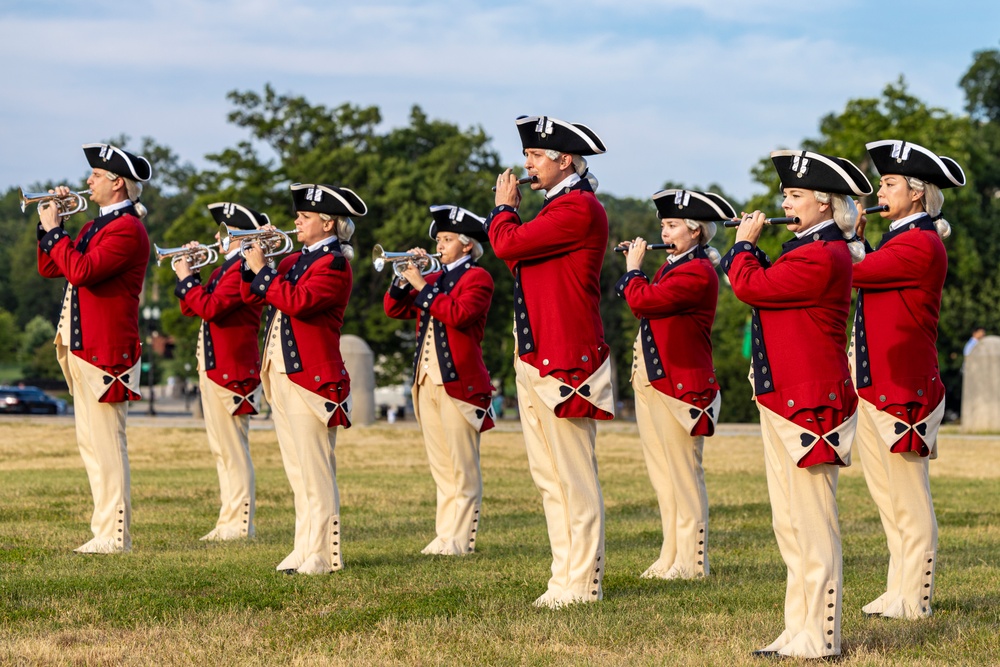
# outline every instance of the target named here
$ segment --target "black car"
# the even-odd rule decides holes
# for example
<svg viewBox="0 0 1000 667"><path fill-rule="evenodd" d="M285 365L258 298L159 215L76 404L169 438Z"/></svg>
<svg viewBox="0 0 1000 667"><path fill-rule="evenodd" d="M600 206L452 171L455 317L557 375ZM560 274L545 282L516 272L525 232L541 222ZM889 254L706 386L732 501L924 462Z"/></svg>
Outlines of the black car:
<svg viewBox="0 0 1000 667"><path fill-rule="evenodd" d="M0 386L0 413L18 413L25 414L30 413L57 414L63 411L62 401L51 397L36 387L14 387Z"/></svg>

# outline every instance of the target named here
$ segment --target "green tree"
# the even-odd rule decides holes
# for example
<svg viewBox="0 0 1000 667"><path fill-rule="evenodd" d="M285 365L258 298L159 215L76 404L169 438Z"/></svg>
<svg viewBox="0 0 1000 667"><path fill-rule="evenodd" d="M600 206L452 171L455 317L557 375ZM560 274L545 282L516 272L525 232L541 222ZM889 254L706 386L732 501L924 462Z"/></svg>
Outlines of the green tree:
<svg viewBox="0 0 1000 667"><path fill-rule="evenodd" d="M56 329L48 319L41 315L36 315L26 326L22 336L19 357L23 364L32 361L36 349L41 346L47 344L51 347L55 337Z"/></svg>
<svg viewBox="0 0 1000 667"><path fill-rule="evenodd" d="M21 343L21 333L13 314L4 309L0 308L0 364L11 364L17 362Z"/></svg>
<svg viewBox="0 0 1000 667"><path fill-rule="evenodd" d="M359 193L369 208L366 216L355 220L356 232L351 242L357 254L352 264L354 284L343 333L362 335L375 352L382 382L401 381L409 369L413 348L412 323L389 320L382 311L382 298L391 277L374 271L368 257L375 242L393 251L420 245L429 247L430 205L455 203L484 216L492 207L491 183L502 167L482 128L461 129L450 123L429 119L418 106L411 110L408 126L380 131L381 115L376 107L358 107L346 104L333 108L312 104L302 97L279 95L268 84L262 93L234 91L228 95L235 108L229 115L230 121L249 132L250 137L235 147L207 157L216 167L201 173L189 182L195 196L164 236L171 246L193 239L206 241L217 231L204 206L212 201L234 200L267 213L278 229L289 229L294 216L288 185L294 182L318 182L348 187ZM488 368L498 377L509 371L512 348L510 330L511 304L500 295L491 314L484 348ZM193 356L197 324L167 308L163 320L165 330L177 339L177 356ZM511 280L505 267L488 251L481 263L495 276L497 295L510 294ZM171 290L175 280L169 268L161 268L156 279ZM262 159L257 148L262 146L274 159Z"/></svg>
<svg viewBox="0 0 1000 667"><path fill-rule="evenodd" d="M24 375L28 378L57 379L62 378L62 373L57 361L53 344L56 331L52 323L44 315L37 315L27 323L21 339L21 344L18 356L21 363Z"/></svg>

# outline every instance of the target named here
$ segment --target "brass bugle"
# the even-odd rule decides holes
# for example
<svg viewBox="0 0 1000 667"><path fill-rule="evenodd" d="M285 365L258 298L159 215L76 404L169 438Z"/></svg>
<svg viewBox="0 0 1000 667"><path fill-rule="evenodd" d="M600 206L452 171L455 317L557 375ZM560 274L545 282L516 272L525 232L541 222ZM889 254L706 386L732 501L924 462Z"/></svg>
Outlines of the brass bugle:
<svg viewBox="0 0 1000 667"><path fill-rule="evenodd" d="M234 241L238 241L241 256L249 246L255 242L260 243L266 257L271 257L289 253L294 249L294 243L291 238L291 234L297 233L296 229L285 231L274 229L256 229L250 230L232 229L222 222L219 228L220 246L224 253L228 253L231 249Z"/></svg>
<svg viewBox="0 0 1000 667"><path fill-rule="evenodd" d="M386 252L380 244L375 244L372 253L373 266L377 272L381 272L387 263L392 265L393 273L399 278L403 278L402 272L407 264L412 261L417 265L422 275L428 274L441 270L440 253L423 255L407 252Z"/></svg>
<svg viewBox="0 0 1000 667"><path fill-rule="evenodd" d="M889 205L880 205L878 206L871 207L863 209L863 213L866 215L883 212L889 212Z"/></svg>
<svg viewBox="0 0 1000 667"><path fill-rule="evenodd" d="M154 244L154 251L158 267L164 259L170 259L171 266L180 261L188 261L192 270L197 270L209 264L215 263L218 259L218 251L215 249L220 247L221 243L217 242L209 245L201 244L195 247L189 247L161 248Z"/></svg>
<svg viewBox="0 0 1000 667"><path fill-rule="evenodd" d="M774 218L768 218L764 220L765 224L778 225L796 224L800 222L800 217L776 217ZM728 228L737 227L741 224L741 220L727 220L723 222L723 226Z"/></svg>
<svg viewBox="0 0 1000 667"><path fill-rule="evenodd" d="M89 203L84 196L92 193L91 189L70 193L64 196L46 192L28 193L19 188L19 197L22 212L25 212L28 205L37 202L39 211L45 208L51 203L55 203L59 217L67 217L86 209Z"/></svg>
<svg viewBox="0 0 1000 667"><path fill-rule="evenodd" d="M518 179L517 184L520 185L525 185L525 184L538 182L538 176L526 176ZM496 192L496 188L495 185L492 189L493 192Z"/></svg>
<svg viewBox="0 0 1000 667"><path fill-rule="evenodd" d="M649 244L645 247L650 250L667 249L671 249L675 248L675 244ZM614 252L626 252L631 248L618 245L614 248Z"/></svg>

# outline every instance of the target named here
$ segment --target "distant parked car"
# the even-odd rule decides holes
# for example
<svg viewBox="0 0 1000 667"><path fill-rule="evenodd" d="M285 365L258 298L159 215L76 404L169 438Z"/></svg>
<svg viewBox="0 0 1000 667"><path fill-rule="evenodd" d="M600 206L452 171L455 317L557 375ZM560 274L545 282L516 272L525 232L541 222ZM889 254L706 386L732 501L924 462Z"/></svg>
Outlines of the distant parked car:
<svg viewBox="0 0 1000 667"><path fill-rule="evenodd" d="M65 412L65 403L48 395L37 387L20 387L0 386L0 413L17 413L26 414L30 413L57 414Z"/></svg>

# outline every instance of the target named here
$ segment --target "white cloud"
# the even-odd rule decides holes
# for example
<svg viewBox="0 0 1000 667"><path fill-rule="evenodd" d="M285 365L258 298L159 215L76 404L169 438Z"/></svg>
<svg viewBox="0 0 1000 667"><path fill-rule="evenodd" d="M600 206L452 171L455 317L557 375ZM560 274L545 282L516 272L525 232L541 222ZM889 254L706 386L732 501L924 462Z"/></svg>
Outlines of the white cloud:
<svg viewBox="0 0 1000 667"><path fill-rule="evenodd" d="M83 172L78 144L120 134L152 137L202 166L202 155L232 145L245 134L226 123L228 90L259 90L269 81L279 92L305 96L313 104L379 105L388 125L405 124L412 104L419 104L433 117L486 129L506 161L519 162L520 150L512 119L519 114L543 113L592 126L607 142L610 152L591 161L605 191L646 198L666 180L705 184L715 180L740 197L754 191L747 172L757 160L779 145L793 145L816 133L820 116L841 110L850 98L877 97L885 85L904 72L915 96L959 112L962 98L954 85L969 59L944 58L941 50L902 50L898 43L861 35L849 40L828 30L822 19L836 16L818 5L789 7L774 0L581 0L572 14L553 18L549 6L518 2L486 7L476 3L379 1L334 8L322 1L280 0L158 0L138 6L110 3L64 13L23 9L0 15L0 57L19 65L9 71L0 111L0 136L5 156L0 162L0 187ZM681 26L669 19L684 11Z"/></svg>

